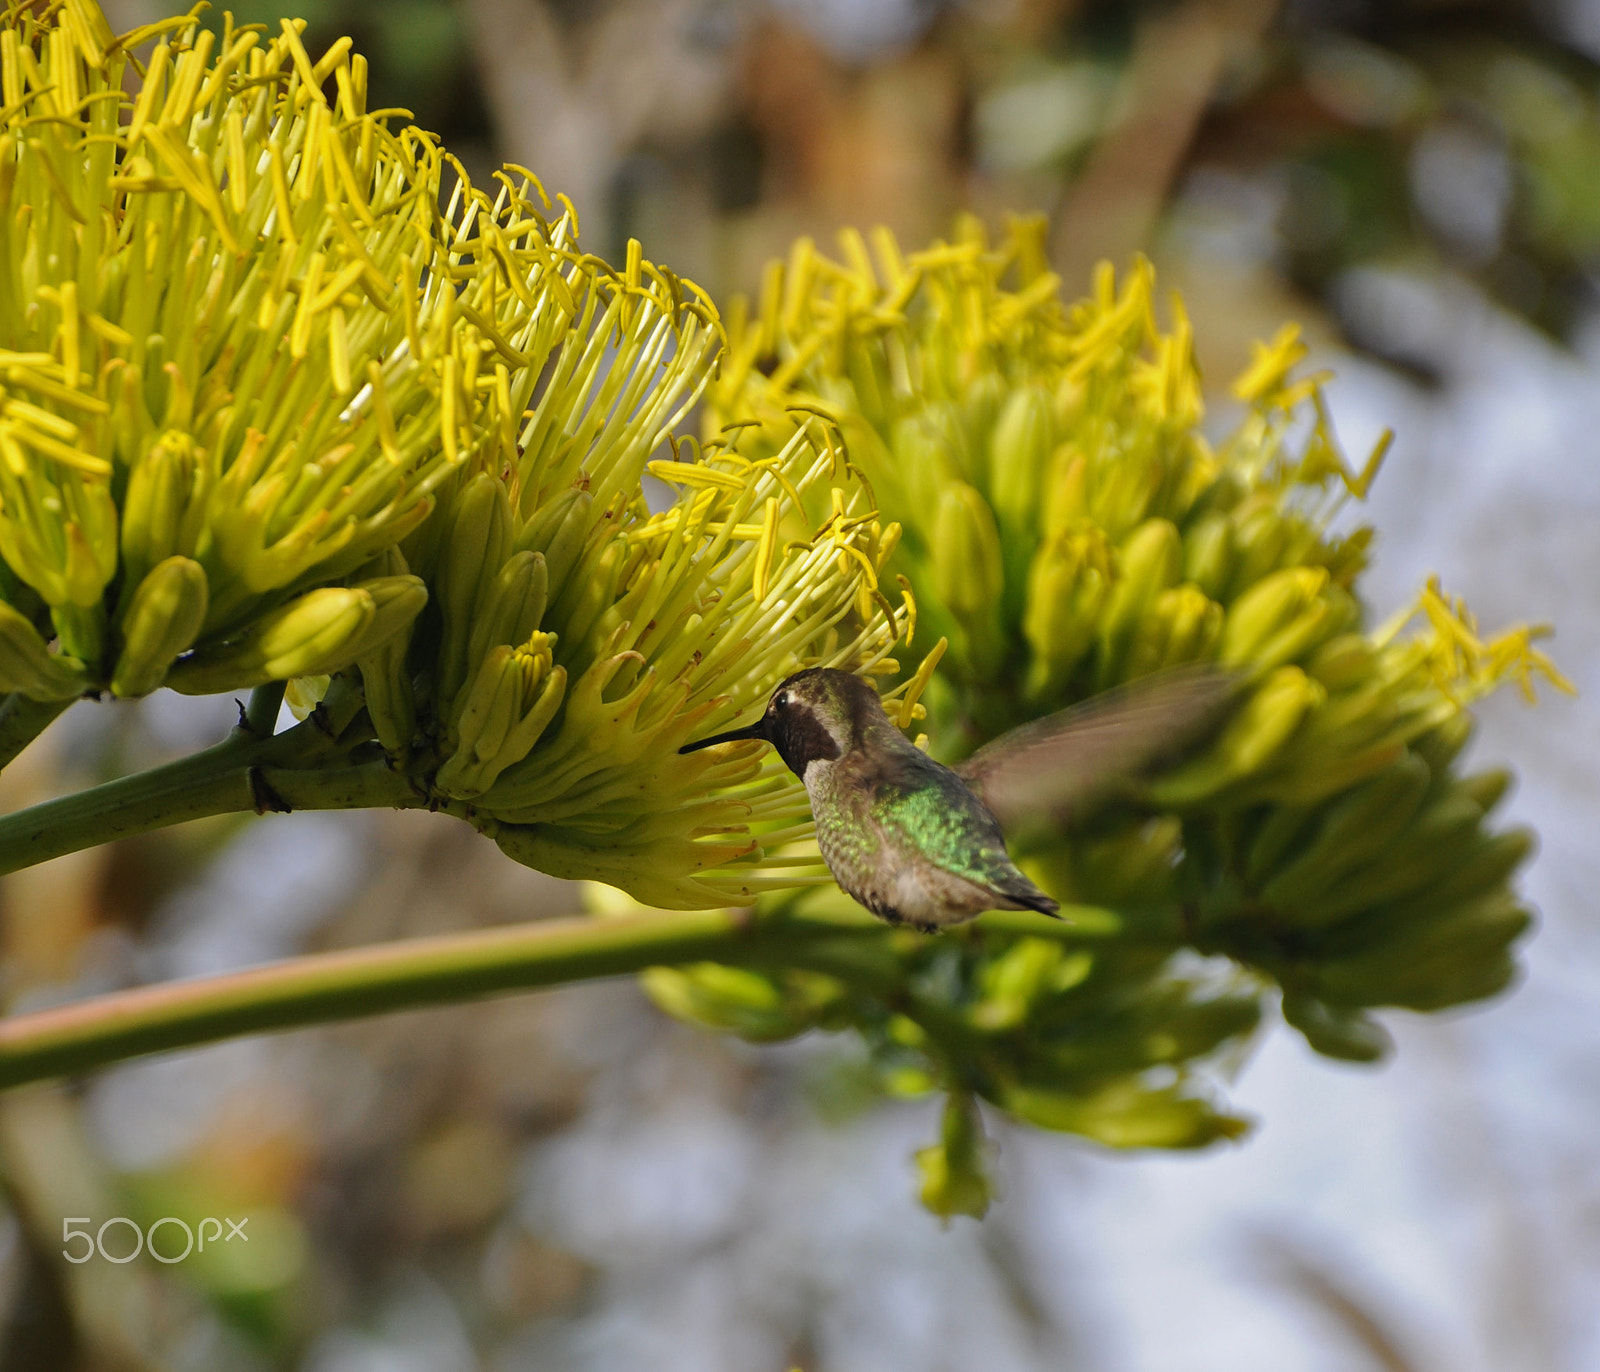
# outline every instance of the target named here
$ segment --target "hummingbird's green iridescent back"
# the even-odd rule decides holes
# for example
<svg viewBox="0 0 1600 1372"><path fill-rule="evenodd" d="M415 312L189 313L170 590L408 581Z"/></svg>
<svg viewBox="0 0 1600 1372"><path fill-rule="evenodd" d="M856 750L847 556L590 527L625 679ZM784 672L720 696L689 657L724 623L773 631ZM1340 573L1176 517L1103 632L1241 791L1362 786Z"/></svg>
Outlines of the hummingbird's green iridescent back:
<svg viewBox="0 0 1600 1372"><path fill-rule="evenodd" d="M945 927L991 908L1031 908L1052 914L1057 906L1011 862L998 823L957 774L922 753L889 721L872 687L847 673L818 670L789 679L783 711L789 735L778 746L807 787L822 854L842 889L882 918L926 929ZM814 740L806 758L793 746L792 738L803 735Z"/></svg>

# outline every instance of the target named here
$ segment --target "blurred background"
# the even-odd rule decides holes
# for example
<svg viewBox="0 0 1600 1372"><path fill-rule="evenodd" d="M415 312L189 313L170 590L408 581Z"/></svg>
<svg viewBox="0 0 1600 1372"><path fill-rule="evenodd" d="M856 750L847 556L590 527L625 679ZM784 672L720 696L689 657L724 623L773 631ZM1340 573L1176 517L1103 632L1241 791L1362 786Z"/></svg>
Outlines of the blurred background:
<svg viewBox="0 0 1600 1372"><path fill-rule="evenodd" d="M1585 700L1486 706L1475 757L1521 773L1513 814L1543 838L1527 887L1543 914L1520 988L1467 1016L1390 1018L1399 1053L1381 1070L1332 1066L1277 1029L1235 1070L1234 1099L1261 1122L1244 1144L1193 1157L1111 1156L1063 1138L999 1127L1003 1199L984 1222L941 1227L916 1205L910 1153L934 1136L937 1102L886 1104L866 1096L850 1043L813 1040L759 1051L667 1022L630 983L601 985L222 1045L0 1097L0 1369L302 1369L306 1372L507 1372L541 1369L1190 1372L1577 1372L1600 1365L1600 848L1600 722ZM1382 534L1367 594L1381 616L1435 571L1492 626L1521 617L1556 622L1555 658L1592 701L1600 676L1600 1L1588 0L550 0L254 0L233 8L240 23L306 17L311 51L348 32L372 63L372 104L409 108L481 178L503 159L527 165L577 204L587 247L617 259L628 237L726 303L796 237L885 222L911 247L942 233L954 213L1048 212L1054 263L1078 295L1095 260L1145 250L1189 302L1219 428L1250 341L1295 318L1338 377L1329 397L1346 446L1359 454L1390 424L1399 437L1364 513ZM136 982L209 972L298 952L573 911L581 893L512 865L463 826L411 812L212 821L64 859L3 880L4 991L12 1011ZM7 809L202 746L232 724L233 703L158 696L137 705L79 706L0 778ZM215 1244L181 1264L62 1261L61 1217L249 1216L249 1243ZM107 3L119 31L181 8L155 0Z"/></svg>

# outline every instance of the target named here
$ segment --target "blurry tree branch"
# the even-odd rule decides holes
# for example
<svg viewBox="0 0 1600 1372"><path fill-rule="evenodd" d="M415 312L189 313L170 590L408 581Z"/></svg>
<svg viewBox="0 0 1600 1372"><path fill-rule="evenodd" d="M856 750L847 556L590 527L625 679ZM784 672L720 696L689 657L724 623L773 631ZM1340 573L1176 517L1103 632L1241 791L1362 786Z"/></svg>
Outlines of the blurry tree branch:
<svg viewBox="0 0 1600 1372"><path fill-rule="evenodd" d="M608 243L609 189L619 161L644 137L703 122L704 107L719 100L725 75L722 62L708 44L694 42L694 0L627 0L603 6L575 32L568 32L544 0L469 0L466 7L474 53L506 160L536 169L547 184L568 194L582 215L590 242Z"/></svg>
<svg viewBox="0 0 1600 1372"><path fill-rule="evenodd" d="M1071 296L1085 288L1097 261L1120 261L1142 246L1161 209L1208 104L1230 61L1263 32L1278 10L1277 0L1193 0L1149 14L1141 23L1120 99L1124 119L1096 148L1084 172L1071 187L1055 219L1050 257Z"/></svg>
<svg viewBox="0 0 1600 1372"><path fill-rule="evenodd" d="M63 1216L90 1214L96 1217L115 1213L117 1199L114 1183L83 1131L80 1116L64 1092L44 1090L15 1093L0 1102L0 1156L6 1197L26 1226L40 1271L35 1280L59 1282L61 1299L70 1313L80 1360L73 1365L126 1372L153 1372L167 1364L161 1355L159 1311L162 1279L144 1267L102 1261L71 1266L60 1260Z"/></svg>

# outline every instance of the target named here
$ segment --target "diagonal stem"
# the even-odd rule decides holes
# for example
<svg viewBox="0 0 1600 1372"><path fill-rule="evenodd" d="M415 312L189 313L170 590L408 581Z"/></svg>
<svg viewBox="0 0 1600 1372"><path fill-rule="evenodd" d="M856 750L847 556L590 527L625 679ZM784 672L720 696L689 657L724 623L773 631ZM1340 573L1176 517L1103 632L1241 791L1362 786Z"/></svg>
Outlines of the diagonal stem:
<svg viewBox="0 0 1600 1372"><path fill-rule="evenodd" d="M7 766L51 723L72 704L73 700L47 701L36 701L19 693L13 693L0 700L0 768Z"/></svg>
<svg viewBox="0 0 1600 1372"><path fill-rule="evenodd" d="M757 919L744 909L653 913L610 918L574 917L304 956L235 973L144 987L0 1020L0 1089L63 1074L85 1071L138 1055L197 1045L245 1033L280 1030L595 978L635 973L652 966L710 961L749 966L808 966L852 982L892 1004L903 995L902 972L872 948L893 933L862 912L858 919L796 913ZM981 925L1051 937L1070 937L1070 926L1026 912L992 912ZM1086 916L1107 913L1085 907Z"/></svg>
<svg viewBox="0 0 1600 1372"><path fill-rule="evenodd" d="M586 979L636 972L653 965L714 959L731 963L778 957L809 936L840 937L838 924L755 924L744 911L717 910L663 913L602 919L575 917L305 956L235 973L136 989L0 1020L0 1088L105 1065L135 1055L200 1044L243 1033L277 1030Z"/></svg>
<svg viewBox="0 0 1600 1372"><path fill-rule="evenodd" d="M181 822L218 814L273 810L379 807L412 808L425 801L410 779L381 760L351 765L350 750L333 741L313 719L279 735L259 736L248 714L243 725L216 745L176 761L0 817L0 874L15 871L62 855Z"/></svg>

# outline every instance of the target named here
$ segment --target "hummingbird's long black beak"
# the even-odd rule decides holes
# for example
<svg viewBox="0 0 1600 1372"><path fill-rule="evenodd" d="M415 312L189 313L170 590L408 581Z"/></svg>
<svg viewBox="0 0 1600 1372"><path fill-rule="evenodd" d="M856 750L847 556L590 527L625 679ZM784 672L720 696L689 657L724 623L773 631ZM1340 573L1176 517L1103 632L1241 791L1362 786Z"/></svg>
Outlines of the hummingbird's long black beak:
<svg viewBox="0 0 1600 1372"><path fill-rule="evenodd" d="M719 734L685 745L679 749L679 754L685 754L723 743L756 739L766 740L766 722L764 717L751 725Z"/></svg>

